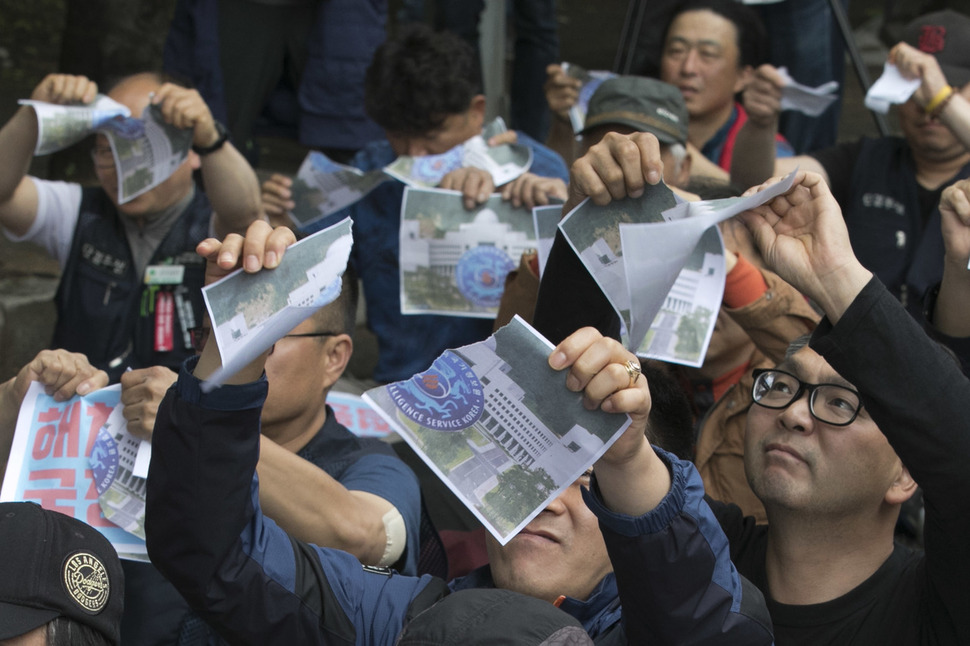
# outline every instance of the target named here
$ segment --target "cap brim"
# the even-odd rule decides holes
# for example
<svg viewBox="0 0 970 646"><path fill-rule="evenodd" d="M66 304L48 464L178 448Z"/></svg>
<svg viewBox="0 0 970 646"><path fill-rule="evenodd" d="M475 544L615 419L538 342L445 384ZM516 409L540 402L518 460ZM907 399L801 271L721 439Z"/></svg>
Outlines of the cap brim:
<svg viewBox="0 0 970 646"><path fill-rule="evenodd" d="M589 119L580 133L584 135L592 129L608 125L621 125L629 127L641 132L647 132L654 135L661 143L670 144L682 143L669 133L637 121L617 118L607 120L599 121L593 119L591 124Z"/></svg>
<svg viewBox="0 0 970 646"><path fill-rule="evenodd" d="M9 639L23 635L47 623L61 614L57 611L46 609L38 609L4 602L0 602L0 639Z"/></svg>

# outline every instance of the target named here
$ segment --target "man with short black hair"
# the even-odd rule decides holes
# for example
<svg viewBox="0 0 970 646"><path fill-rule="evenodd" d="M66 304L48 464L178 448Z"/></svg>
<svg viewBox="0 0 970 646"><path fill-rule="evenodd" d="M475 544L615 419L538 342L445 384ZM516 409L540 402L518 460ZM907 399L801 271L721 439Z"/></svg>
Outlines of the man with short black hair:
<svg viewBox="0 0 970 646"><path fill-rule="evenodd" d="M384 168L400 155L423 156L443 153L481 133L485 118L485 99L478 60L470 45L451 32L436 33L424 25L408 25L379 47L366 75L365 96L368 113L384 130L388 139L367 144L350 163L364 172ZM379 382L401 381L426 368L443 350L482 340L491 333L492 323L489 319L433 315L402 315L400 308L399 227L404 184L396 181L381 184L360 201L310 226L316 231L349 215L354 221L355 244L351 261L363 283L368 326L378 339L378 360L372 377ZM515 205L547 204L551 198L564 199L567 169L557 154L520 132L496 136L492 143L514 136L533 151L533 161L528 173L501 188L504 197ZM465 167L448 174L437 187L462 191L466 209L485 202L495 188L491 175L483 169ZM263 185L263 201L270 216L281 215L292 207L289 178L277 175Z"/></svg>
<svg viewBox="0 0 970 646"><path fill-rule="evenodd" d="M0 503L0 540L4 553L0 563L0 642L9 646L117 646L120 642L120 627L124 594L124 579L119 559L113 547L101 534L87 524L58 512L47 510L34 503L22 502Z"/></svg>
<svg viewBox="0 0 970 646"><path fill-rule="evenodd" d="M666 29L660 64L660 79L679 88L684 98L690 115L690 141L705 157L725 171L730 172L735 138L748 117L744 108L734 97L744 90L751 81L754 68L765 61L767 49L767 38L763 24L751 8L733 0L688 0L678 7ZM778 157L789 156L794 153L788 143L780 136L773 141Z"/></svg>

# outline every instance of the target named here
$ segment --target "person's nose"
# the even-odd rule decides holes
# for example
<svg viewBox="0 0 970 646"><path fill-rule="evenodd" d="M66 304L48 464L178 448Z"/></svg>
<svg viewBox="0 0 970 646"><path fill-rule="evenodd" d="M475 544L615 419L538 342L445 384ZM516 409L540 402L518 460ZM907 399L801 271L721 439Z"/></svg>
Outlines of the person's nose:
<svg viewBox="0 0 970 646"><path fill-rule="evenodd" d="M698 69L699 55L695 48L691 47L683 58L681 65L681 74L687 76L691 76L698 73Z"/></svg>
<svg viewBox="0 0 970 646"><path fill-rule="evenodd" d="M814 428L815 418L811 415L810 406L810 394L807 392L802 392L788 407L780 411L779 421L784 428L791 431L801 433L810 433Z"/></svg>
<svg viewBox="0 0 970 646"><path fill-rule="evenodd" d="M565 509L565 504L561 497L566 494L561 494L561 495L553 499L546 507L543 512L551 513L555 515L559 515L563 513Z"/></svg>

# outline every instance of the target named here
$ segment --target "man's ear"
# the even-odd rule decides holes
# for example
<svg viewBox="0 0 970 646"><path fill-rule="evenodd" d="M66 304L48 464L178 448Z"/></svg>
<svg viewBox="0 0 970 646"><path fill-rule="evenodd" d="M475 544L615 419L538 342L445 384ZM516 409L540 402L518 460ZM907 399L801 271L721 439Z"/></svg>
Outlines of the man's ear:
<svg viewBox="0 0 970 646"><path fill-rule="evenodd" d="M478 126L481 127L484 123L486 107L486 99L484 94L478 94L473 96L469 105L469 112L473 119L477 120Z"/></svg>
<svg viewBox="0 0 970 646"><path fill-rule="evenodd" d="M733 89L735 95L743 91L754 78L754 68L750 65L746 65L741 68L737 80Z"/></svg>
<svg viewBox="0 0 970 646"><path fill-rule="evenodd" d="M899 472L887 491L885 500L888 504L895 505L899 505L905 502L914 495L918 487L918 485L906 467L900 463Z"/></svg>
<svg viewBox="0 0 970 646"><path fill-rule="evenodd" d="M346 369L353 352L353 342L351 337L346 334L340 334L326 340L326 350L323 367L327 383L325 387L329 388L336 382Z"/></svg>

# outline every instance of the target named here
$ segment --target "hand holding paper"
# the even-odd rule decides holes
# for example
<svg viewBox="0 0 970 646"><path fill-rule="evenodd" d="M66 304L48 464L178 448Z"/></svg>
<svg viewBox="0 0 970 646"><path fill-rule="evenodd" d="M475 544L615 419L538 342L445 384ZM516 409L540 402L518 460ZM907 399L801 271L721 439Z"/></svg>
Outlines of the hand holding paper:
<svg viewBox="0 0 970 646"><path fill-rule="evenodd" d="M33 382L38 382L43 388L45 393L56 401L61 402L68 400L76 395L85 395L108 385L108 377L106 373L91 366L86 356L61 349L40 351L33 360L21 368L16 376L0 385L0 477L7 461L19 411L29 388Z"/></svg>
<svg viewBox="0 0 970 646"><path fill-rule="evenodd" d="M861 265L852 250L841 210L821 176L803 171L795 173L788 187L771 199L744 212L740 216L748 228L765 261L766 266L808 297L818 303L834 323L872 274ZM749 197L764 191L772 191L786 184L775 177L761 186L749 190Z"/></svg>
<svg viewBox="0 0 970 646"><path fill-rule="evenodd" d="M207 342L195 374L206 381L202 389L208 390L224 383L243 383L255 380L263 372L260 358L281 338L321 307L333 301L340 294L341 280L353 243L350 218L346 219L295 244L295 235L285 227L272 228L265 222L257 221L250 226L245 238L233 233L222 242L209 238L198 246L198 252L207 258L207 286L202 290L217 345ZM288 263L281 264L285 252ZM243 269L229 273L241 264Z"/></svg>
<svg viewBox="0 0 970 646"><path fill-rule="evenodd" d="M501 544L505 544L622 436L623 444L611 460L622 462L639 451L649 411L649 392L642 377L632 384L624 363L636 359L615 342L588 328L568 338L557 350L518 317L483 342L444 352L426 371L407 380L368 390L364 397L482 522Z"/></svg>
<svg viewBox="0 0 970 646"><path fill-rule="evenodd" d="M663 173L663 163L661 159L659 143L653 134L640 132L629 135L622 135L611 132L605 136L582 157L574 162L570 169L569 196L563 208L564 213L568 213L587 197L597 205L606 205L612 200L643 195L646 184L655 185L661 181Z"/></svg>
<svg viewBox="0 0 970 646"><path fill-rule="evenodd" d="M208 106L197 90L183 87L170 83L164 83L152 98L152 104L158 107L164 122L180 130L190 130L192 134L192 145L204 148L210 146L219 138L219 133L215 126L214 119Z"/></svg>
<svg viewBox="0 0 970 646"><path fill-rule="evenodd" d="M920 106L924 108L929 105L937 94L948 85L947 81L937 59L934 55L921 51L905 43L899 43L890 50L888 63L894 65L901 77L911 83L915 83L915 99Z"/></svg>
<svg viewBox="0 0 970 646"><path fill-rule="evenodd" d="M626 413L631 419L630 425L595 462L594 469L604 500L612 511L633 516L645 514L657 506L670 489L670 474L652 448L646 436L648 421L652 403L646 378L639 373L639 360L616 341L603 336L593 328L583 328L566 338L549 356L549 365L555 370L569 369L566 379L566 389L583 393L584 406L591 410L599 409L611 413Z"/></svg>
<svg viewBox="0 0 970 646"><path fill-rule="evenodd" d="M90 104L95 100L98 88L96 83L83 76L76 76L64 74L50 74L39 83L31 94L30 100L62 105L79 104Z"/></svg>
<svg viewBox="0 0 970 646"><path fill-rule="evenodd" d="M595 92L604 81L617 75L613 72L597 70L589 71L578 65L564 62L561 67L565 75L578 81L579 85L574 102L569 109L569 117L574 133L579 134L583 129L590 100ZM564 79L559 81L559 85L569 89L568 82Z"/></svg>
<svg viewBox="0 0 970 646"><path fill-rule="evenodd" d="M144 369L130 370L122 375L120 381L122 388L123 419L130 434L142 440L151 440L158 408L168 389L176 380L178 375L168 368L161 366L152 366Z"/></svg>
<svg viewBox="0 0 970 646"><path fill-rule="evenodd" d="M795 110L811 116L819 116L833 103L838 99L837 92L839 85L838 81L831 81L814 88L800 84L788 74L787 68L782 67L777 70L785 82L783 87L780 106L782 110Z"/></svg>
<svg viewBox="0 0 970 646"><path fill-rule="evenodd" d="M914 79L904 77L896 66L889 62L885 62L882 76L869 88L864 103L867 108L883 114L887 113L891 104L901 104L908 100L920 86L922 81L918 78Z"/></svg>

